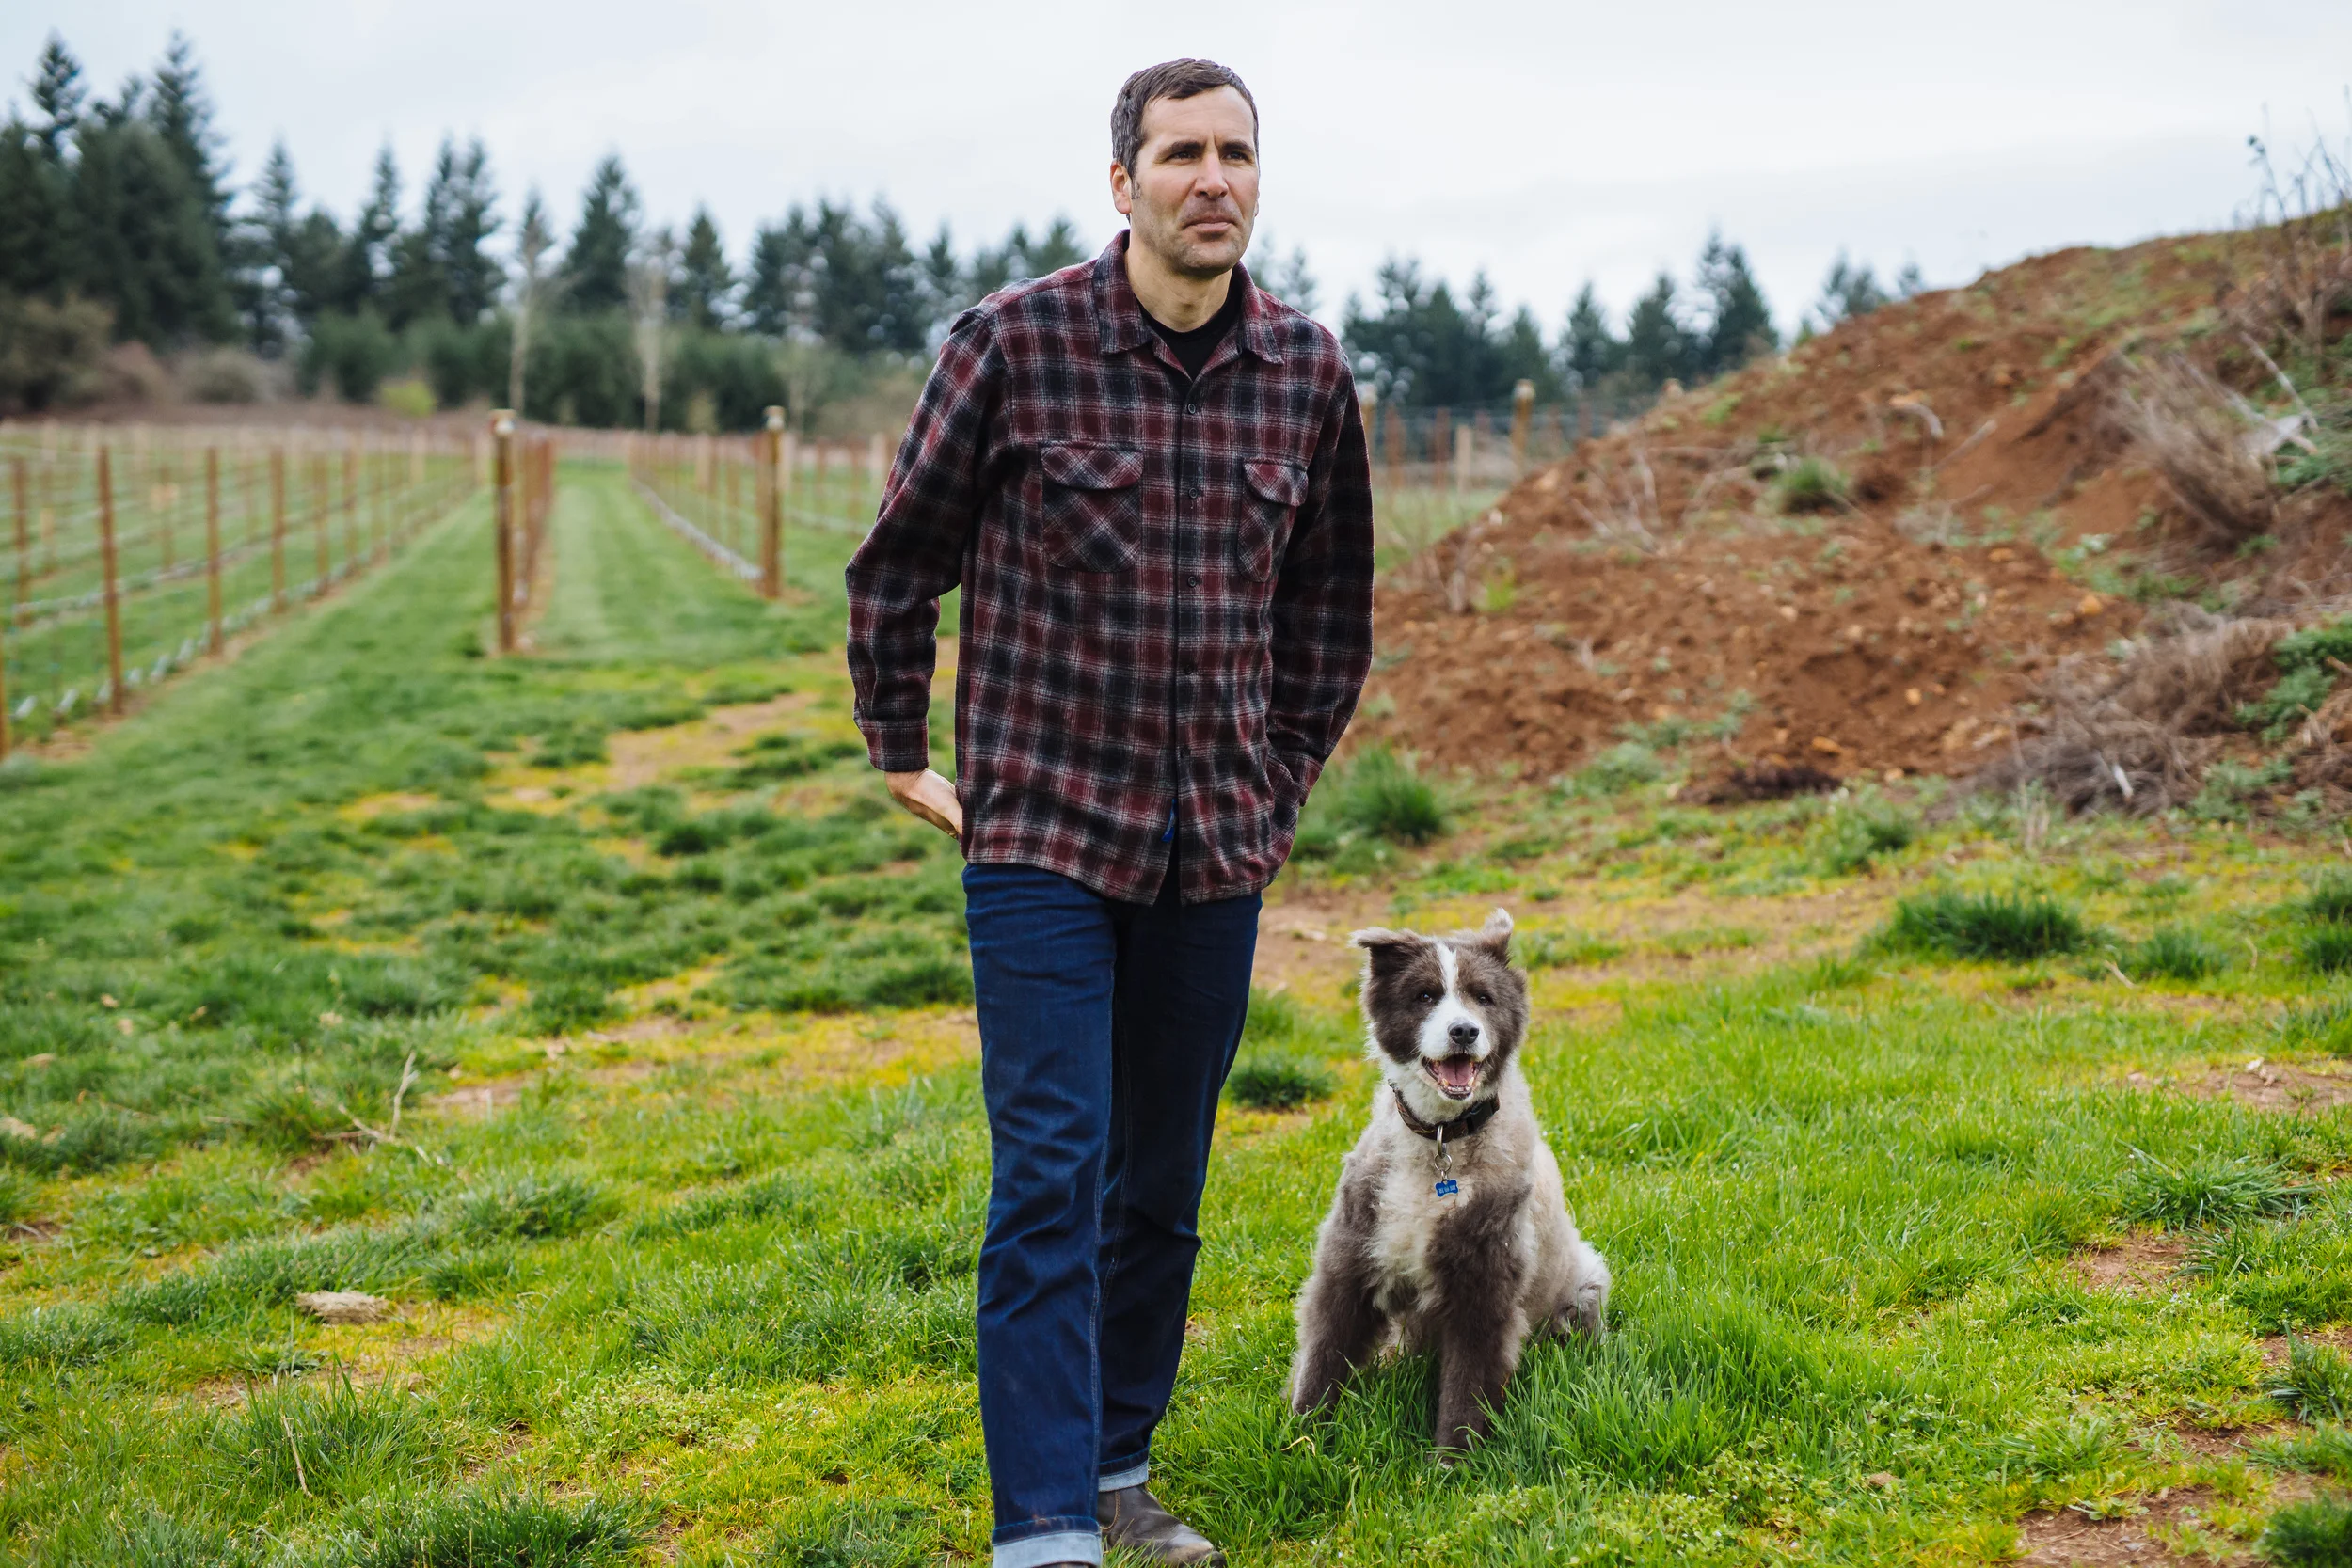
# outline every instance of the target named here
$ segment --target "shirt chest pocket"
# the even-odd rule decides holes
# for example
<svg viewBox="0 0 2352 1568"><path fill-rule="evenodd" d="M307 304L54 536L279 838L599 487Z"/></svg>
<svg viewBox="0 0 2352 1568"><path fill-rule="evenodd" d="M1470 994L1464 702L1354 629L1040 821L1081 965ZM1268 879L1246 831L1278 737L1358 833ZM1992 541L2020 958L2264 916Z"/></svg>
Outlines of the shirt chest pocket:
<svg viewBox="0 0 2352 1568"><path fill-rule="evenodd" d="M1235 538L1235 563L1250 579L1263 581L1274 577L1295 513L1307 493L1307 474L1303 467L1283 460L1248 459L1242 462L1246 497Z"/></svg>
<svg viewBox="0 0 2352 1568"><path fill-rule="evenodd" d="M1046 555L1054 564L1077 571L1105 573L1126 570L1133 562L1141 529L1142 455L1132 449L1074 443L1053 443L1039 449L1043 485L1043 543Z"/></svg>

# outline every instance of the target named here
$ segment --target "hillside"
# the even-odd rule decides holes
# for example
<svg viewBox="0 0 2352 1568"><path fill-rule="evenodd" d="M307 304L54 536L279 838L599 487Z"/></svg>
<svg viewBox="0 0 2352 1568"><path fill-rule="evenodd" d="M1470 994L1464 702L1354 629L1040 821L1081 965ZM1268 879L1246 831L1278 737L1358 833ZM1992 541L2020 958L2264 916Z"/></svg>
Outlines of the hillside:
<svg viewBox="0 0 2352 1568"><path fill-rule="evenodd" d="M2182 619L2174 599L2233 614L2312 619L2347 591L2343 544L2352 500L2332 488L2296 498L2272 532L2217 550L2118 420L2118 389L2176 345L2204 356L2233 329L2267 253L2261 235L2232 234L2054 253L1876 311L1723 381L1684 393L1518 483L1484 520L1391 574L1379 599L1381 656L1357 738L1385 740L1440 766L1509 764L1537 777L1571 772L1620 742L1682 747L1694 772L1708 778L1760 765L1808 766L1835 777L1972 773L2038 730L2060 671L2078 689Z"/></svg>

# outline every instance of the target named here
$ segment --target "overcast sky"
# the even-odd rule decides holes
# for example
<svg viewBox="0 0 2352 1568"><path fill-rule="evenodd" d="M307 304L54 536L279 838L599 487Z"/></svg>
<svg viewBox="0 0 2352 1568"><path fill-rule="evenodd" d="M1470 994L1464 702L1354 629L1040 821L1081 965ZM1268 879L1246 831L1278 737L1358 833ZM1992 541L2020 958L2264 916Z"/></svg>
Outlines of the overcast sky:
<svg viewBox="0 0 2352 1568"><path fill-rule="evenodd" d="M1460 280L1484 266L1507 303L1531 303L1550 330L1588 276L1618 316L1661 265L1684 277L1710 225L1748 246L1779 318L1791 325L1841 246L1889 275L1909 260L1944 285L2033 252L2227 225L2251 198L2245 137L2266 128L2280 145L2351 135L2352 5L2341 0L1979 0L1964 8L1826 4L1253 4L1135 11L1114 5L778 5L447 0L14 0L0 8L0 58L18 100L45 36L59 30L102 89L151 66L175 26L194 39L241 183L282 135L309 196L348 219L389 137L412 201L442 132L485 137L502 193L538 185L567 230L588 169L618 150L656 220L680 223L707 202L739 259L755 224L817 197L889 198L919 239L947 220L961 247L1066 212L1092 245L1117 230L1106 190L1108 106L1125 72L1166 56L1204 54L1241 71L1259 99L1264 174L1260 239L1306 248L1330 320L1391 253Z"/></svg>

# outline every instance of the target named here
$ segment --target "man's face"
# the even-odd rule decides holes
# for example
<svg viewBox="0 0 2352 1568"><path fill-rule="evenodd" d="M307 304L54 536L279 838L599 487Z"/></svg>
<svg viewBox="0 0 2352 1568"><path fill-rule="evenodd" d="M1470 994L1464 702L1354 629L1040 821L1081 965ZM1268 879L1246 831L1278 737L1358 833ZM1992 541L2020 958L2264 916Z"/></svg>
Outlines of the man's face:
<svg viewBox="0 0 2352 1568"><path fill-rule="evenodd" d="M1134 243L1152 251L1175 274L1210 278L1231 270L1247 251L1257 211L1259 174L1254 117L1248 102L1230 87L1185 98L1154 100L1144 109L1136 170L1111 166L1115 204L1130 220Z"/></svg>

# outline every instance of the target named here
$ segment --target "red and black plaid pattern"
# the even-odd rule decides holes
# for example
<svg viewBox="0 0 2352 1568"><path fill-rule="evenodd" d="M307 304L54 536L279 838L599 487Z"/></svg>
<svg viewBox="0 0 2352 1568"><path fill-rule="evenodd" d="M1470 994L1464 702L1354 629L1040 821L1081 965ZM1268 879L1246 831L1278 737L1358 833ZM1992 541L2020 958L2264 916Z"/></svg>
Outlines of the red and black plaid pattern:
<svg viewBox="0 0 2352 1568"><path fill-rule="evenodd" d="M1300 804L1351 715L1372 658L1373 533L1367 451L1351 377L1328 332L1233 275L1246 298L1240 320L1188 389L1126 280L1124 233L1096 260L993 296L955 321L898 452L874 530L849 564L849 657L859 721L876 767L898 772L925 768L940 596L961 585L955 753L969 861L1044 867L1115 899L1150 900L1165 876L1171 806L1182 823L1182 895L1190 902L1246 895L1269 883L1288 853Z"/></svg>

